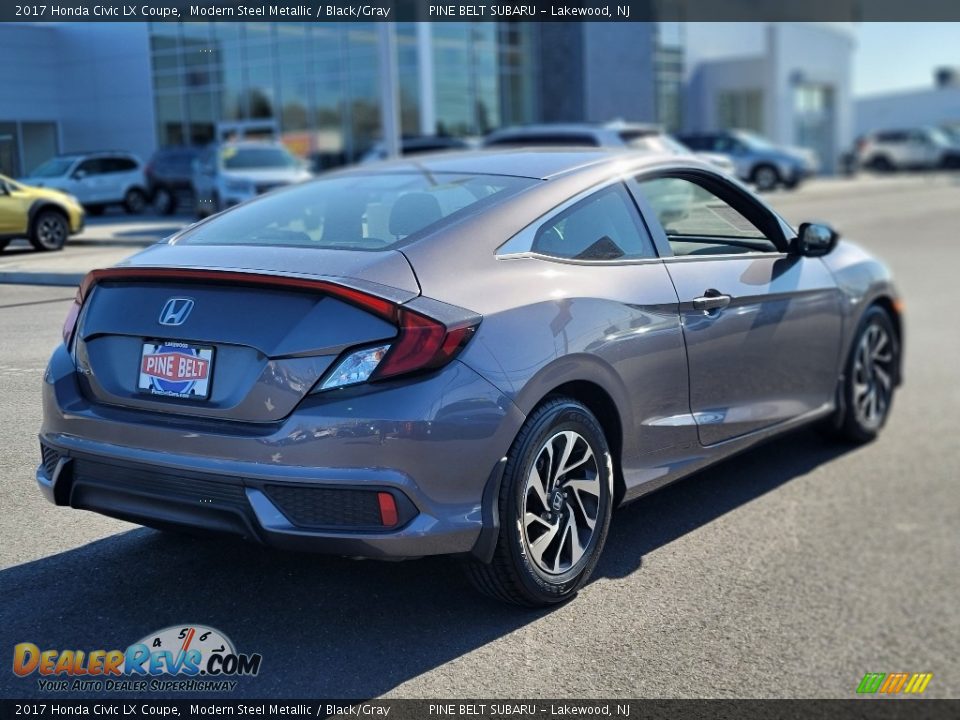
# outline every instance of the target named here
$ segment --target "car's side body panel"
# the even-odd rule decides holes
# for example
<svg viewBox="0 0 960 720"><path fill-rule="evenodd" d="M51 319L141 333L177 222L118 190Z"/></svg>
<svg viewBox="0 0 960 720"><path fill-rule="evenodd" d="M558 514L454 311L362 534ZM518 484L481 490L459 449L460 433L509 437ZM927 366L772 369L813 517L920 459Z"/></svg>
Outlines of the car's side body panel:
<svg viewBox="0 0 960 720"><path fill-rule="evenodd" d="M902 363L904 322L901 298L895 286L889 268L853 241L841 240L833 251L820 259L831 273L844 301L841 308L843 327L841 342L842 351L837 369L837 376L841 376L861 318L868 307L880 301L893 315L895 328L900 333L901 359Z"/></svg>
<svg viewBox="0 0 960 720"><path fill-rule="evenodd" d="M728 256L716 258L689 256L668 261L668 268L679 296L690 371L690 402L703 445L710 445L783 422L829 405L834 398L841 333L841 298L832 277L819 259L769 253L756 256ZM731 297L728 306L707 311L695 307L693 300L714 289Z"/></svg>

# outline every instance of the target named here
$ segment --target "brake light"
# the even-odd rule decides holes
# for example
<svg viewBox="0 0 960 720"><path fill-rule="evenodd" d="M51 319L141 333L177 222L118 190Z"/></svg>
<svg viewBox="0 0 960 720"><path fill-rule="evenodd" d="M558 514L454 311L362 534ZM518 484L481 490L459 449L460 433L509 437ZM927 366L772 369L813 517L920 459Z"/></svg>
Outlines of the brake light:
<svg viewBox="0 0 960 720"><path fill-rule="evenodd" d="M69 348L75 331L81 309L91 286L95 280L94 276L96 271L92 271L85 276L78 288L71 306L69 310L62 329L62 336L65 345Z"/></svg>
<svg viewBox="0 0 960 720"><path fill-rule="evenodd" d="M74 333L81 308L83 300L80 288L79 287L69 310L62 329L62 336L65 345L69 347Z"/></svg>
<svg viewBox="0 0 960 720"><path fill-rule="evenodd" d="M384 359L378 366L372 377L374 380L421 370L441 367L451 360L471 337L476 327L476 323L453 329L448 328L442 323L399 306L398 311L399 336Z"/></svg>

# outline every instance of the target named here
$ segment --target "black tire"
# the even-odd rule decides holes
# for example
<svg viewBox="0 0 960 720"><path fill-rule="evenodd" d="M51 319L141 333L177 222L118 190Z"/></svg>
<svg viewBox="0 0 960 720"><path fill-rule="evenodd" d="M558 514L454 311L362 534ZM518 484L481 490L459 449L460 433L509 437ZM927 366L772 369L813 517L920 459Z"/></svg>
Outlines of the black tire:
<svg viewBox="0 0 960 720"><path fill-rule="evenodd" d="M105 210L105 206L101 205L88 205L90 206L85 206L85 210L89 215L94 216L100 216L104 214Z"/></svg>
<svg viewBox="0 0 960 720"><path fill-rule="evenodd" d="M546 401L531 414L521 429L508 454L498 500L500 528L493 559L489 564L472 559L466 564L468 576L481 592L506 602L528 607L546 607L569 600L586 584L598 560L607 536L612 508L612 462L608 444L601 426L592 413L581 403L565 397L555 397ZM567 443L572 443L568 461L562 469L554 453L563 453ZM522 519L531 515L540 516L525 525ZM546 476L539 485L530 478ZM584 530L590 533L584 542Z"/></svg>
<svg viewBox="0 0 960 720"><path fill-rule="evenodd" d="M51 208L47 208L39 211L35 217L30 230L29 241L37 251L57 251L62 249L69 235L69 223L63 212Z"/></svg>
<svg viewBox="0 0 960 720"><path fill-rule="evenodd" d="M896 166L888 156L884 155L878 155L871 158L868 165L872 170L883 173L891 173L896 170Z"/></svg>
<svg viewBox="0 0 960 720"><path fill-rule="evenodd" d="M839 440L860 444L872 441L878 436L889 416L900 375L901 349L900 340L888 311L874 304L865 312L851 346L838 393L838 408L826 425L828 432ZM874 414L868 412L870 391L875 394ZM871 358L864 364L864 352ZM884 375L889 380L888 386L883 382Z"/></svg>
<svg viewBox="0 0 960 720"><path fill-rule="evenodd" d="M137 215L142 214L145 210L147 206L147 198L145 193L141 190L137 188L131 188L124 196L123 204L125 209L128 214Z"/></svg>
<svg viewBox="0 0 960 720"><path fill-rule="evenodd" d="M781 182L781 178L779 172L775 166L764 163L754 167L751 174L751 182L756 186L759 191L773 191Z"/></svg>
<svg viewBox="0 0 960 720"><path fill-rule="evenodd" d="M177 200L173 193L168 188L160 187L154 191L152 202L153 208L158 214L168 216L175 213L177 206Z"/></svg>

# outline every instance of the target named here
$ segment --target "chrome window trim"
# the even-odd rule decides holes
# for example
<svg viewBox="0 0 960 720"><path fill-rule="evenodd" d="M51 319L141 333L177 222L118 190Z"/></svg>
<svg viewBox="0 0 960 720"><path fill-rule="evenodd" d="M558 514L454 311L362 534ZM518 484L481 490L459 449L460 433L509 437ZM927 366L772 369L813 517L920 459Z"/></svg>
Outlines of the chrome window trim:
<svg viewBox="0 0 960 720"><path fill-rule="evenodd" d="M763 258L778 259L789 257L789 253L778 251L770 252L758 252L736 253L708 255L692 255L672 256L663 258L663 262L667 263L721 260L749 259L759 259Z"/></svg>

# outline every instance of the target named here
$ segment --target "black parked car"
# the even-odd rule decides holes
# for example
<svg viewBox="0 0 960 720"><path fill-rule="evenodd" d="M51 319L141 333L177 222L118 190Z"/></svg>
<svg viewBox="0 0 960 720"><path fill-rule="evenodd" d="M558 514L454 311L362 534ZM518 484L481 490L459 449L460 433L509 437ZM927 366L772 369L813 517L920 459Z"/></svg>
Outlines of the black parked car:
<svg viewBox="0 0 960 720"><path fill-rule="evenodd" d="M166 215L174 214L178 209L192 209L194 205L192 178L192 164L199 154L200 149L191 147L169 147L157 151L152 157L145 170L151 202L158 213Z"/></svg>

